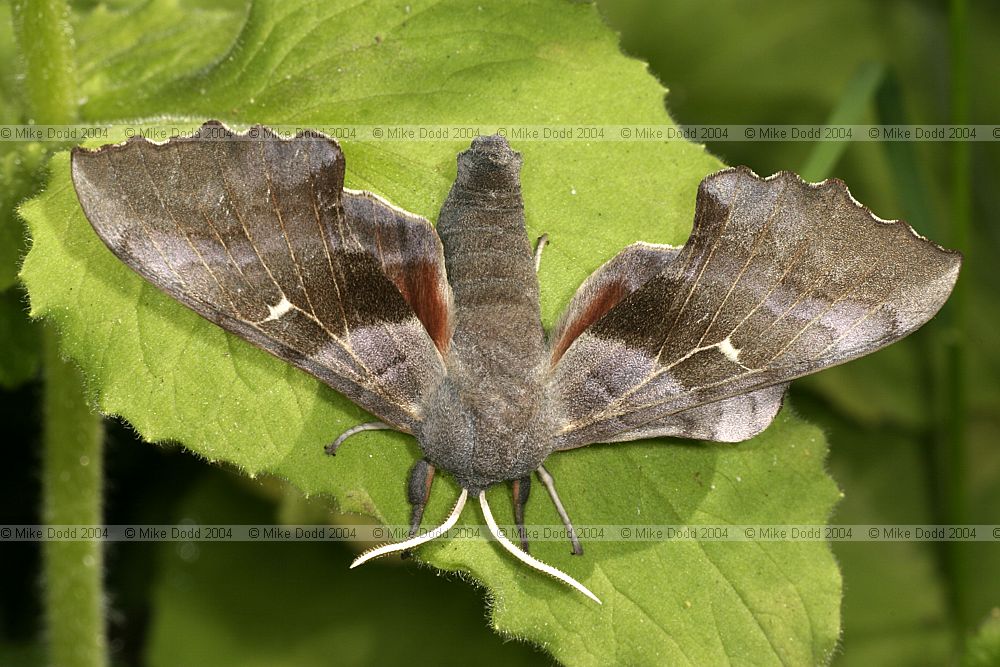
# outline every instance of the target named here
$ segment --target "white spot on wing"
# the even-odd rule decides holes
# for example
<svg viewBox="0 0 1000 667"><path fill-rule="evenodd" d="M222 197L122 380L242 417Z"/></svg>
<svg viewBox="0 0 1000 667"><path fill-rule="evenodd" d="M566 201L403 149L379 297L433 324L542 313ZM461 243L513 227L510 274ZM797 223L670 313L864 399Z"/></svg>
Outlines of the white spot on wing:
<svg viewBox="0 0 1000 667"><path fill-rule="evenodd" d="M718 344L718 348L726 357L726 358L735 363L740 363L739 360L740 349L734 347L729 337L727 337Z"/></svg>
<svg viewBox="0 0 1000 667"><path fill-rule="evenodd" d="M277 320L293 308L293 304L290 303L287 298L283 296L280 302L276 305L272 306L268 305L269 311L269 316L260 322L265 322Z"/></svg>

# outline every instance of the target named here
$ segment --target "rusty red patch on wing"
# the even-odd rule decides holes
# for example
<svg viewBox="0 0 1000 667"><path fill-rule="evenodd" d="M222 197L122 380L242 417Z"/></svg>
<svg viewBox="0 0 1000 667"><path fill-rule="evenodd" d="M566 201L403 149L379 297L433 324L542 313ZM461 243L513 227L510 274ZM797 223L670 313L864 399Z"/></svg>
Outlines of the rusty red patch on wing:
<svg viewBox="0 0 1000 667"><path fill-rule="evenodd" d="M553 349L551 363L555 365L573 342L588 328L602 317L630 293L622 281L614 281L603 285L597 293L593 295L577 317L567 323L560 338Z"/></svg>
<svg viewBox="0 0 1000 667"><path fill-rule="evenodd" d="M446 296L441 287L444 283L437 264L427 261L418 261L389 272L391 278L432 339L439 351L443 353L447 350L450 340L450 315Z"/></svg>

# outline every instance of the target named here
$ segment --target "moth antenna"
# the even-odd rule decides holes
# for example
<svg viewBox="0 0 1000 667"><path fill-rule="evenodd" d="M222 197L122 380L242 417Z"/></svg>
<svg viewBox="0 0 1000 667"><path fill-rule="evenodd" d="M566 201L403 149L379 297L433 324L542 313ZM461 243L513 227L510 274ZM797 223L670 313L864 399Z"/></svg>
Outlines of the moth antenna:
<svg viewBox="0 0 1000 667"><path fill-rule="evenodd" d="M573 587L599 604L602 604L601 600L585 586L564 572L537 559L519 549L501 533L496 523L486 500L485 491L481 491L479 495L480 504L488 527L491 533L500 544L513 555L527 565L539 571L549 575Z"/></svg>
<svg viewBox="0 0 1000 667"><path fill-rule="evenodd" d="M388 554L414 548L424 543L435 539L446 532L455 525L467 500L468 491L463 488L453 510L444 523L425 534L411 538L402 542L386 544L372 549L357 557L349 567L352 569L372 559Z"/></svg>
<svg viewBox="0 0 1000 667"><path fill-rule="evenodd" d="M331 456L335 456L339 447L346 439L355 434L360 432L372 430L394 430L393 427L382 422L375 421L358 425L349 429L343 433L333 442L325 447L325 452Z"/></svg>

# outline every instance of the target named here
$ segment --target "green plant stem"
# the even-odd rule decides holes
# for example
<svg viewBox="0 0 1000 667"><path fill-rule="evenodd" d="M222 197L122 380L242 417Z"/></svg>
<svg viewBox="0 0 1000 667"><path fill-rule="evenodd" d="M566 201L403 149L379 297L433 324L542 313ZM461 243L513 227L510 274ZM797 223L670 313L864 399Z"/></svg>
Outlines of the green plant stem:
<svg viewBox="0 0 1000 667"><path fill-rule="evenodd" d="M940 223L936 218L929 193L930 189L925 159L918 152L916 143L900 141L886 141L881 146L888 162L890 175L901 205L904 219L919 232L929 238L942 238L943 234ZM903 92L895 71L888 71L875 96L877 122L883 125L905 125L911 122L904 105ZM924 366L931 367L930 356L923 356Z"/></svg>
<svg viewBox="0 0 1000 667"><path fill-rule="evenodd" d="M12 5L13 25L20 55L23 62L25 106L31 121L41 124L63 124L75 122L77 115L76 73L68 6L65 0L16 0Z"/></svg>
<svg viewBox="0 0 1000 667"><path fill-rule="evenodd" d="M965 373L966 290L960 279L952 296L946 316L950 331L944 369L945 413L943 441L946 445L948 490L947 504L950 523L968 523L969 517L965 484L967 477L967 403ZM952 124L966 124L969 119L968 16L966 0L950 0L951 88L950 92L951 120ZM951 246L968 253L971 227L971 144L959 141L951 144ZM954 596L955 623L960 644L970 628L966 616L967 583L966 550L961 543L950 543L948 565Z"/></svg>
<svg viewBox="0 0 1000 667"><path fill-rule="evenodd" d="M952 473L953 440L948 425L955 412L952 403L956 397L949 387L947 358L954 346L953 302L949 302L936 322L913 335L914 365L919 369L921 386L930 425L920 433L924 471L931 501L931 521L936 524L956 524L955 490L962 488ZM953 231L947 230L936 218L928 192L928 176L915 144L906 142L887 142L883 146L905 217L917 230L931 238L951 237L947 245L953 246ZM939 542L933 547L946 589L947 616L952 639L959 651L965 630L962 624L965 593L964 576L958 566L961 546L953 542ZM876 97L879 123L886 125L905 125L911 122L905 111L901 90L894 74L889 73Z"/></svg>
<svg viewBox="0 0 1000 667"><path fill-rule="evenodd" d="M884 68L880 63L865 62L857 70L841 95L826 122L827 126L854 124L861 122L875 95L884 74ZM850 145L849 141L831 141L824 140L815 144L800 171L800 175L807 181L819 181L829 177L844 151Z"/></svg>
<svg viewBox="0 0 1000 667"><path fill-rule="evenodd" d="M48 526L93 525L102 523L101 501L103 478L102 462L103 430L101 421L84 398L82 375L73 364L60 358L57 336L47 328L43 334L44 357L43 520ZM46 541L43 550L43 576L49 653L49 663L66 667L98 667L108 664L102 590L102 543L95 540Z"/></svg>
<svg viewBox="0 0 1000 667"><path fill-rule="evenodd" d="M76 367L60 358L56 333L47 329L42 332L44 370L42 484L43 490L43 521L50 526L94 525L102 523L101 503L103 482L102 458L103 430L100 416L93 412L85 399L82 376ZM104 667L108 661L102 581L103 569L102 544L98 541L46 541L43 546L43 572L48 662L63 667ZM63 0L21 0L13 3L13 27L23 67L26 113L31 121L41 124L67 124L77 121L77 86L68 4Z"/></svg>

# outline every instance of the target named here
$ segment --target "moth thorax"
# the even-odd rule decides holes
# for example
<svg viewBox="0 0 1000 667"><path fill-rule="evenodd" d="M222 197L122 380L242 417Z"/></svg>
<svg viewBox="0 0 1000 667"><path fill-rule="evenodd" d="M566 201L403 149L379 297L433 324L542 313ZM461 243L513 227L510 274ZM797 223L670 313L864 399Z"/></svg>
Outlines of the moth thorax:
<svg viewBox="0 0 1000 667"><path fill-rule="evenodd" d="M461 387L453 378L446 378L433 393L425 406L425 417L416 436L424 454L436 467L450 473L463 487L474 493L497 483L522 477L537 469L552 450L552 429L550 412L539 388L498 389Z"/></svg>

